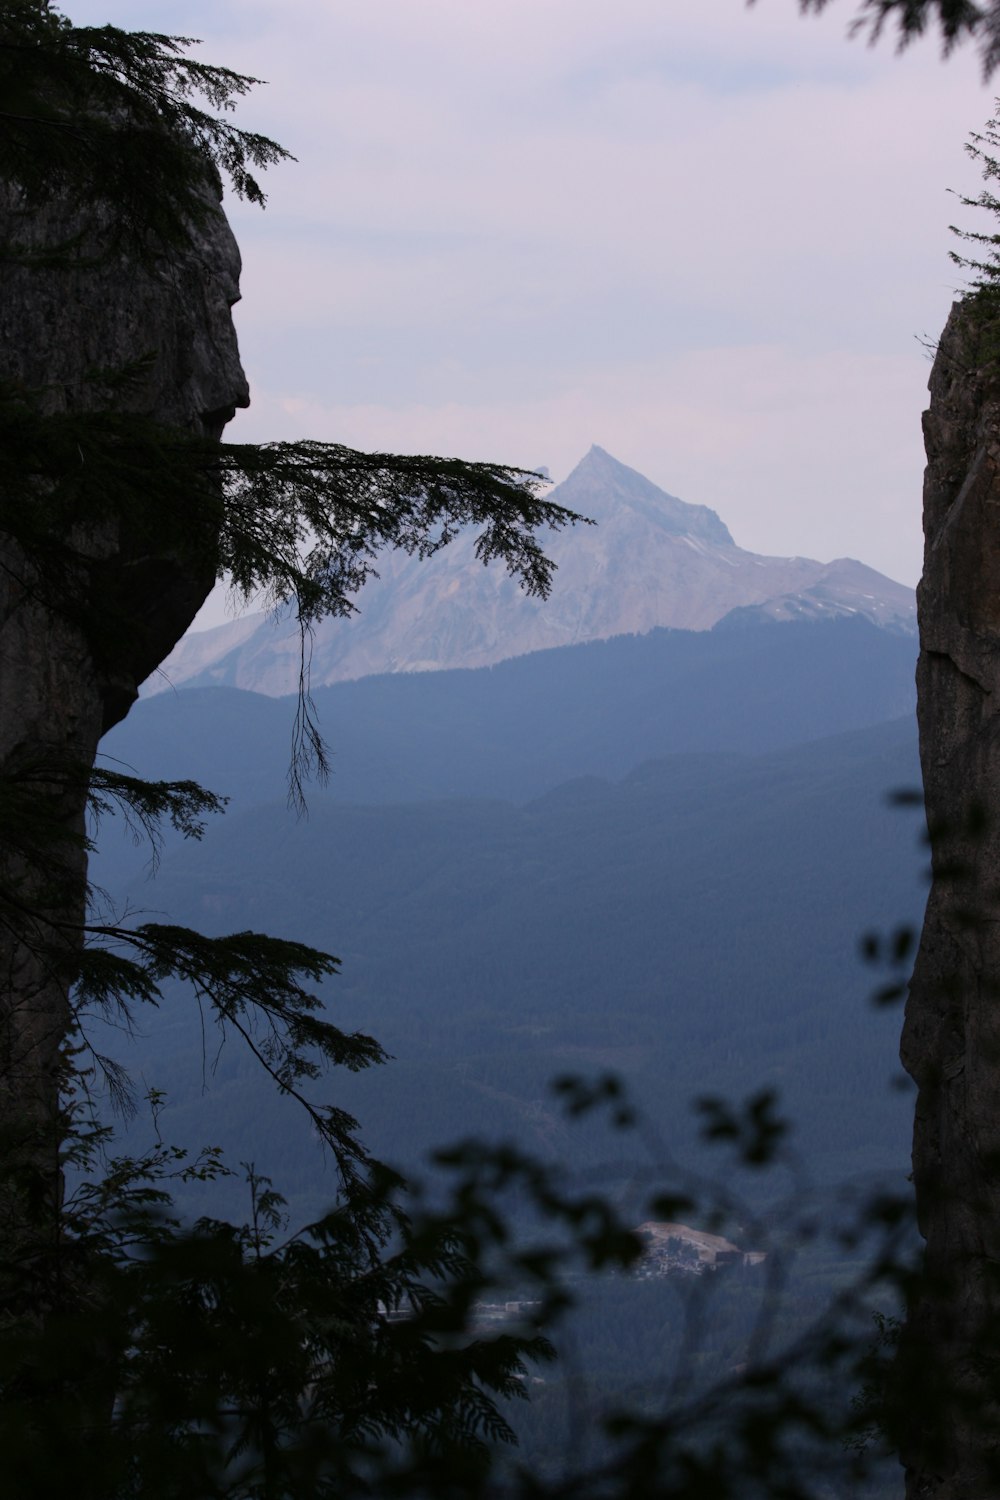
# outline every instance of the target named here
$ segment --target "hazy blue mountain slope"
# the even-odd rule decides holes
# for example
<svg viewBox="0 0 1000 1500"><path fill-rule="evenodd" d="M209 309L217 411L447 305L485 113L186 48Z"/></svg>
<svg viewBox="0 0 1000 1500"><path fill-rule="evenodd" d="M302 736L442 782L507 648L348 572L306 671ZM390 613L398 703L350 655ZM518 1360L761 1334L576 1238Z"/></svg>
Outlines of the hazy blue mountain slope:
<svg viewBox="0 0 1000 1500"><path fill-rule="evenodd" d="M688 1100L708 1092L741 1095L768 1082L781 1087L797 1120L804 1154L824 1176L905 1162L908 1138L907 1103L889 1088L899 1013L875 1014L865 1001L875 977L856 956L860 931L918 918L923 897L914 816L886 807L886 790L917 781L915 731L908 719L762 756L684 754L644 765L617 784L592 778L564 785L524 807L474 800L376 808L316 804L306 823L276 805L224 819L203 844L170 856L156 884L132 888L130 900L215 932L251 927L299 938L340 954L345 968L327 992L334 1018L377 1035L397 1058L389 1067L357 1078L330 1078L332 1096L361 1117L366 1140L389 1159L412 1160L433 1144L467 1133L518 1135L543 1150L596 1150L557 1119L545 1086L553 1072L615 1069L627 1076L671 1143L690 1136ZM144 1078L168 1088L175 1101L169 1132L231 1144L314 1206L330 1192L304 1127L231 1044L217 1061L208 1037L208 1090L202 1094L200 1022L171 999L145 1048Z"/></svg>
<svg viewBox="0 0 1000 1500"><path fill-rule="evenodd" d="M327 794L339 801L371 804L460 796L495 796L522 802L576 775L622 776L645 759L685 751L766 751L891 719L913 711L915 643L855 617L697 632L662 630L532 654L482 669L374 677L317 690L316 705L332 754L333 774L326 794L317 786L309 794L315 809ZM213 687L166 694L144 702L104 741L103 750L151 777L193 777L244 807L279 797L289 763L294 702Z"/></svg>

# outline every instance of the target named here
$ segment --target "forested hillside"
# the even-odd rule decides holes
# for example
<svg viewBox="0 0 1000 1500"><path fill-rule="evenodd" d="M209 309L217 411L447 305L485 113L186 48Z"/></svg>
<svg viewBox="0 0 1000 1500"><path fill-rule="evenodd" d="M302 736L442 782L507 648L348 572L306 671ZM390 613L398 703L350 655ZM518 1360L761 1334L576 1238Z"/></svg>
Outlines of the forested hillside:
<svg viewBox="0 0 1000 1500"><path fill-rule="evenodd" d="M887 798L919 780L912 715L830 735L821 730L911 700L912 645L863 623L842 621L690 635L664 632L523 659L489 671L374 680L327 690L319 704L352 747L302 822L281 802L256 802L266 774L277 776L287 745L287 703L219 689L178 694L170 740L165 698L141 706L133 748L119 735L118 753L187 756L200 775L224 746L237 746L237 803L199 845L171 849L155 880L135 876L135 850L107 855L105 871L133 871L126 898L217 933L277 921L290 936L337 951L343 969L323 990L336 1024L377 1034L392 1056L384 1068L332 1078L337 1103L358 1117L374 1153L443 1191L430 1154L460 1139L516 1143L640 1221L650 1187L693 1167L746 1207L729 1211L728 1232L788 1259L775 1296L767 1263L713 1279L582 1279L571 1284L580 1306L554 1331L561 1362L531 1374L531 1403L507 1411L522 1440L513 1458L550 1482L613 1459L598 1417L616 1403L655 1414L669 1379L689 1402L732 1378L765 1325L775 1351L805 1336L836 1295L865 1273L865 1249L840 1243L851 1216L836 1195L905 1183L913 1100L897 1062L898 1011L870 1003L879 977L859 956L861 933L919 922L925 891L920 819ZM329 1166L296 1105L262 1086L247 1058L218 1039L180 995L171 994L132 1044L146 1084L166 1091L160 1126L193 1148L211 1141L275 1177L296 1219L323 1212L333 1187ZM739 1172L703 1143L695 1101L709 1094L736 1100L771 1086L791 1119L799 1171ZM554 1077L618 1075L645 1121L639 1134L609 1132L601 1119L567 1120ZM701 747L637 764L623 776L584 774L517 801L509 791L543 785L565 761L619 767L662 740ZM400 783L419 786L423 801L338 802L344 779L374 789L395 784L364 762L380 741ZM812 1473L816 1497L839 1496L841 1456L821 1455ZM181 745L190 714L211 708L228 735ZM882 1497L897 1493L893 1464L853 1493ZM832 1382L822 1398L840 1421L852 1387ZM517 1223L527 1209L516 1193L490 1201ZM236 1181L213 1188L213 1202L239 1204L244 1186ZM467 748L465 768L442 752L450 732ZM824 1224L819 1241L804 1251L799 1223ZM446 796L456 773L479 795ZM863 1345L872 1339L870 1308L857 1326ZM132 1139L148 1139L152 1122L141 1113ZM181 1199L190 1212L202 1211L197 1187ZM609 698L622 711L601 719Z"/></svg>
<svg viewBox="0 0 1000 1500"><path fill-rule="evenodd" d="M906 1162L907 1103L888 1086L895 1065L895 1014L875 1015L866 1000L874 980L857 955L862 931L919 920L924 891L914 815L887 805L888 792L917 783L915 733L910 717L759 754L746 753L907 699L912 646L857 621L691 636L668 633L531 657L491 671L386 679L331 689L321 701L335 746L334 795L345 781L336 725L352 743L351 773L364 767L361 745L380 739L404 786L408 769L426 800L349 806L316 794L304 822L278 802L252 806L265 760L274 775L286 744L287 710L281 702L194 690L171 705L181 727L195 706L247 715L243 732L219 741L238 748L237 803L199 845L171 851L154 882L138 874L126 847L99 868L128 883L128 901L218 933L275 922L292 937L338 953L343 971L324 991L338 1024L377 1034L395 1060L383 1070L337 1081L337 1097L360 1118L376 1153L412 1168L430 1148L469 1133L517 1137L539 1151L596 1150L558 1123L547 1085L556 1072L620 1071L671 1143L692 1138L691 1098L709 1092L735 1097L771 1083L787 1098L809 1166L826 1180ZM316 1209L325 1190L316 1155L294 1113L252 1086L245 1063L206 1040L206 1088L190 1060L203 1047L198 1017L168 1006L152 1024L143 1075L170 1095L172 1129L236 1141ZM704 748L642 763L622 778L587 774L517 803L510 790L547 782L558 764L621 768L662 738ZM460 741L472 745L463 780L478 795L446 798L461 757L434 759L435 729ZM147 754L170 700L153 701L136 714L137 753ZM210 740L192 744L188 769L204 776Z"/></svg>
<svg viewBox="0 0 1000 1500"><path fill-rule="evenodd" d="M317 717L330 746L330 783L309 786L308 801L313 810L325 800L371 804L460 796L495 796L522 802L578 775L624 776L644 760L673 753L728 750L760 753L913 713L915 642L856 618L774 624L725 624L706 632L660 630L523 656L486 669L382 676L316 690ZM276 798L287 775L295 703L218 687L171 692L143 702L101 746L109 762L142 767L149 775L191 776L243 808Z"/></svg>

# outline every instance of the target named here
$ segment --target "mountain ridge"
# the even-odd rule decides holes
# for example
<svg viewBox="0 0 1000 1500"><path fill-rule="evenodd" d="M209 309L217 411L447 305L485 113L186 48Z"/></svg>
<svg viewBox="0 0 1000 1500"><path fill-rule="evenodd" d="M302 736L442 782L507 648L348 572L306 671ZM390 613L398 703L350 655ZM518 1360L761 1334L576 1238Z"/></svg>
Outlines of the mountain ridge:
<svg viewBox="0 0 1000 1500"><path fill-rule="evenodd" d="M167 853L156 886L156 904L215 933L258 927L276 914L291 937L339 953L344 968L328 994L339 1025L375 1031L395 1058L390 1074L339 1078L338 1103L363 1120L374 1151L408 1169L424 1149L479 1132L545 1149L536 1127L547 1078L568 1068L616 1067L665 1138L688 1146L696 1133L686 1101L707 1086L736 1099L750 1077L779 1085L811 1167L833 1176L905 1163L910 1126L905 1103L884 1081L895 1065L897 1017L866 1005L875 977L858 958L857 933L916 918L924 895L917 829L886 797L886 788L914 785L919 773L915 725L910 716L762 754L731 752L670 755L639 764L623 777L591 777L560 785L520 807L493 796L355 806L320 804L289 838L289 812L278 796L225 819L197 850L179 842ZM296 1195L317 1191L307 1135L289 1115L284 1124L234 1052L212 1074L214 1101L190 1081L189 1061L201 1020L168 995L153 1021L160 1035L144 1046L184 1137L247 1140ZM149 887L143 879L119 890L134 909L149 906Z"/></svg>
<svg viewBox="0 0 1000 1500"><path fill-rule="evenodd" d="M723 750L761 753L913 713L915 643L856 615L826 619L759 623L755 628L684 632L664 629L527 654L484 668L373 676L316 689L314 706L331 754L331 781L309 789L310 806L326 800L361 803L493 795L521 803L578 776L622 777L639 762L669 754ZM295 702L230 687L209 686L147 699L107 738L102 749L117 762L141 767L153 778L190 778L233 798L233 810L280 795L289 765Z"/></svg>
<svg viewBox="0 0 1000 1500"><path fill-rule="evenodd" d="M756 621L862 615L884 628L910 635L916 618L913 592L851 558L825 563L802 557L764 557L739 548L715 510L680 500L595 445L548 497L598 524L542 537L543 546L558 566L552 594L545 602L525 598L509 577L476 561L473 536L465 534L427 560L393 553L378 559L378 573L362 590L355 617L321 622L311 645L311 678L314 688L380 674L488 666L540 650L668 628L705 631L735 615L732 624L750 625ZM251 616L184 638L143 690L146 697L173 686L234 686L278 697L295 691L300 678L300 637L295 623Z"/></svg>

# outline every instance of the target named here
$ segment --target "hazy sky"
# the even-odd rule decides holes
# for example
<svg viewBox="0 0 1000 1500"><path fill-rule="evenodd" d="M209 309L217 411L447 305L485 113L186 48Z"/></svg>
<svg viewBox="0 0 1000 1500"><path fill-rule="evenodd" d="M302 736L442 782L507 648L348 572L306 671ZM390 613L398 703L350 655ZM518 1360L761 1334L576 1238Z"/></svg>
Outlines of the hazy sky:
<svg viewBox="0 0 1000 1500"><path fill-rule="evenodd" d="M201 36L200 56L270 80L240 108L239 122L277 137L299 160L269 173L267 212L227 202L244 253L243 298L236 315L254 405L228 430L235 440L312 436L372 449L445 453L548 468L561 479L594 441L681 498L714 506L742 546L771 553L858 557L907 583L920 569L920 419L929 365L920 340L938 335L960 275L948 260L949 221L976 222L946 190L979 190L962 142L992 114L993 97L969 48L942 64L935 40L904 53L845 39L854 0L836 0L822 18L801 18L792 0L585 0L68 0L64 0L70 19Z"/></svg>

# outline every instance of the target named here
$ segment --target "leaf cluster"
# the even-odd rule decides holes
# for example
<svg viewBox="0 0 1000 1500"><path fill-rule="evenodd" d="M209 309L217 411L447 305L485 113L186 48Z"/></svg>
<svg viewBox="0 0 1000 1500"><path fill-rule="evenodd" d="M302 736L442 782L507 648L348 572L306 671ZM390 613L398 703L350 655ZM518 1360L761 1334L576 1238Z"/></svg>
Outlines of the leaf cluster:
<svg viewBox="0 0 1000 1500"><path fill-rule="evenodd" d="M948 56L957 44L971 38L978 42L985 78L992 73L1000 60L1000 18L996 4L982 4L975 0L861 0L859 11L851 27L852 33L866 34L873 45L880 39L887 27L895 26L898 48L902 50L936 24L941 36L944 55ZM818 13L825 10L831 0L798 0L802 13Z"/></svg>
<svg viewBox="0 0 1000 1500"><path fill-rule="evenodd" d="M110 1160L98 1181L84 1179L65 1203L59 1240L0 1263L0 1437L5 1451L5 1492L14 1497L65 1491L111 1500L135 1496L316 1497L372 1494L376 1475L391 1473L414 1494L413 1475L464 1476L463 1493L472 1493L485 1471L489 1443L513 1438L494 1401L521 1393L527 1359L547 1356L545 1341L506 1333L491 1339L442 1340L419 1309L440 1299L427 1285L459 1283L470 1271L462 1246L453 1229L415 1247L393 1199L399 1185L389 1173L375 1175L364 1198L349 1192L322 1220L287 1235L281 1197L251 1164L244 1164L251 1213L242 1226L207 1217L185 1229L171 1211L171 1194L176 1181L212 1182L226 1169L212 1150L190 1163L175 1149L159 1146L140 1156ZM82 1128L79 1117L70 1128L76 1167L92 1167L106 1131ZM380 1254L388 1223L396 1228L398 1248Z"/></svg>
<svg viewBox="0 0 1000 1500"><path fill-rule="evenodd" d="M437 1156L444 1179L425 1200L376 1165L316 1222L289 1233L282 1198L252 1164L243 1164L249 1211L243 1224L205 1216L185 1227L171 1204L179 1182L211 1184L228 1171L213 1148L192 1160L168 1145L98 1163L110 1135L78 1106L67 1121L66 1165L76 1174L62 1213L59 1238L0 1256L0 1416L6 1483L13 1500L70 1484L86 1500L158 1500L194 1494L237 1500L439 1495L457 1500L702 1500L784 1495L791 1500L822 1500L828 1475L853 1476L860 1496L873 1441L881 1435L889 1371L869 1352L872 1298L905 1282L908 1217L899 1200L840 1204L841 1234L873 1248L858 1276L791 1344L773 1338L774 1313L793 1254L807 1240L813 1209L779 1214L747 1363L706 1384L689 1367L705 1302L727 1273L694 1279L680 1367L663 1387L592 1415L611 1443L608 1459L534 1471L502 1453L514 1442L509 1403L524 1399L531 1369L551 1359L567 1314L597 1272L628 1277L643 1249L621 1209L589 1179L508 1146L467 1141ZM664 1162L655 1165L646 1211L715 1224L732 1213L731 1193L695 1185ZM522 1313L488 1330L481 1317L483 1299L513 1292ZM560 1091L569 1115L584 1093L608 1103L607 1078ZM866 1388L853 1406L843 1396L863 1376ZM751 1100L734 1117L754 1114Z"/></svg>
<svg viewBox="0 0 1000 1500"><path fill-rule="evenodd" d="M0 387L0 528L17 546L4 548L2 563L18 587L82 629L98 662L113 660L123 638L135 637L143 574L128 561L160 556L198 573L213 571L247 601L264 598L274 610L290 604L302 630L299 714L295 726L292 763L293 800L302 805L302 778L310 769L325 773L325 751L311 711L308 676L311 630L321 618L352 613L352 597L375 571L377 553L388 546L426 557L451 541L462 527L477 527L476 554L484 564L500 560L530 595L547 596L556 566L545 555L536 533L582 520L576 514L539 496L539 476L503 465L433 457L362 453L334 443L219 444L102 402L107 372L94 372L88 384L100 403L93 409L49 412L45 391L30 391L9 380Z"/></svg>
<svg viewBox="0 0 1000 1500"><path fill-rule="evenodd" d="M967 256L955 251L949 252L951 261L972 275L966 298L977 305L981 313L996 314L1000 297L1000 232L963 229L952 224L951 231L957 238L973 246L973 253ZM965 148L970 157L977 162L986 183L995 183L1000 177L1000 116L994 116L981 131L972 133ZM963 207L986 210L996 220L1000 215L1000 199L988 186L974 197L958 195Z"/></svg>
<svg viewBox="0 0 1000 1500"><path fill-rule="evenodd" d="M102 225L112 208L115 237L137 244L182 242L207 210L206 185L223 172L239 195L262 205L265 197L254 172L288 158L290 153L269 138L237 127L227 116L258 80L190 57L193 39L114 27L75 27L47 0L12 0L0 16L0 180L18 185L29 208L65 190Z"/></svg>

